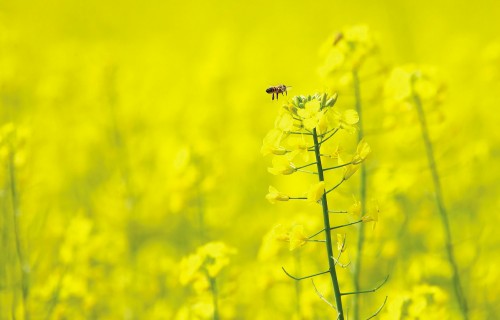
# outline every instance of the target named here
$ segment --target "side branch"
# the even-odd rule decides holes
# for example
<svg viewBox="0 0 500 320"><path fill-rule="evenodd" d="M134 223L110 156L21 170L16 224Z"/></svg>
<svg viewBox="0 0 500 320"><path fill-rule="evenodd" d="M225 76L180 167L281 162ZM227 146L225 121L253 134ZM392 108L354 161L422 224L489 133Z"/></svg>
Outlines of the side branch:
<svg viewBox="0 0 500 320"><path fill-rule="evenodd" d="M331 167L325 168L322 170L325 171L331 170L347 166L352 164L352 162L347 162L349 163L346 163L339 165Z"/></svg>
<svg viewBox="0 0 500 320"><path fill-rule="evenodd" d="M389 275L387 275L387 276L382 283L375 288L373 289L368 290L360 291L349 292L341 293L341 295L351 295L355 294L370 293L374 292L381 288L387 281L389 279Z"/></svg>
<svg viewBox="0 0 500 320"><path fill-rule="evenodd" d="M385 305L387 301L388 297L389 296L386 296L384 301L382 305L381 305L377 311L368 318L366 319L369 320L377 316L383 308Z"/></svg>
<svg viewBox="0 0 500 320"><path fill-rule="evenodd" d="M336 229L342 228L345 227L359 223L363 222L363 220L360 220L346 224L332 227L329 228L330 231ZM325 229L323 229L308 237L308 239L310 239L316 236L325 231Z"/></svg>
<svg viewBox="0 0 500 320"><path fill-rule="evenodd" d="M289 273L286 271L284 267L282 267L282 269L285 273L288 276L293 279L298 281L306 279L311 278L328 273L331 271L329 270L315 274L303 277L297 277L293 276Z"/></svg>

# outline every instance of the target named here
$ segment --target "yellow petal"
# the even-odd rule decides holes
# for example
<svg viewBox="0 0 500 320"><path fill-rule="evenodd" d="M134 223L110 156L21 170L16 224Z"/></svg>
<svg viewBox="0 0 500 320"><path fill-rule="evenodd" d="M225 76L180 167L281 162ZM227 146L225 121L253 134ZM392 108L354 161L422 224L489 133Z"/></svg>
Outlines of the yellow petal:
<svg viewBox="0 0 500 320"><path fill-rule="evenodd" d="M313 202L318 202L322 197L324 193L325 186L325 182L323 181L320 182L311 186L308 192L307 199L308 201Z"/></svg>

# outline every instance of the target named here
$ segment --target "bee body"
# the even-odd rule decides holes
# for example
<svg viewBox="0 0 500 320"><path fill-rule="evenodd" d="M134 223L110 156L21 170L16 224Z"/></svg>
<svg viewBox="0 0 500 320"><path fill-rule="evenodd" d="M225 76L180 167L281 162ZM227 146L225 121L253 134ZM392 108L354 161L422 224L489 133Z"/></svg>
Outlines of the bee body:
<svg viewBox="0 0 500 320"><path fill-rule="evenodd" d="M282 84L276 86L270 87L267 90L266 88L266 93L271 94L272 94L272 100L274 100L274 96L276 95L276 99L278 99L278 95L281 93L283 95L287 94L287 89L291 86L288 86L288 87Z"/></svg>

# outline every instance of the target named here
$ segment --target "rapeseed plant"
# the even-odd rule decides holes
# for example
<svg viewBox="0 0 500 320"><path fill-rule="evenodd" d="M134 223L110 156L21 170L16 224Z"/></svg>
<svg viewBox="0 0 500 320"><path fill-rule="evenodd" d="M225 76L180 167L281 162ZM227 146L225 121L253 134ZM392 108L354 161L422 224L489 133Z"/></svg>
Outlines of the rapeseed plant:
<svg viewBox="0 0 500 320"><path fill-rule="evenodd" d="M355 173L370 154L370 147L364 140L360 140L355 153L349 161L344 161L337 155L337 165L326 166L326 160L332 158L327 146L340 131L353 132L359 120L358 114L355 110L338 111L333 108L337 100L337 94L329 95L325 93L306 96L295 96L284 105L275 122L275 128L270 131L264 139L262 150L263 155L274 154L273 167L269 168L269 172L276 175L289 175L297 172L301 172L317 176L318 182L311 184L304 196L290 196L271 186L266 197L272 204L279 201L304 200L312 204L321 204L323 219L323 229L310 236L306 236L302 225L295 225L287 233L280 224L274 229L275 239L289 242L290 251L300 248L310 242L321 242L326 244L326 258L328 262L328 270L307 276L292 276L284 267L283 270L288 276L297 281L313 278L325 274L330 274L335 306L316 290L320 298L337 311L337 319L344 319L346 315L342 300L342 296L352 295L376 291L387 279L379 286L372 290L357 290L350 293L340 289L337 271L336 267L347 267L339 261L345 251L346 237L341 234L337 234L337 254L334 254L334 239L332 239L332 231L353 225L368 222L376 222L378 218L378 212L362 216L355 221L341 225L332 226L330 215L337 212L329 209L328 195L339 187ZM332 185L325 177L328 171L337 169L344 170L337 182ZM305 151L314 155L314 162L308 162L308 156L298 156ZM314 239L319 234L324 234L325 240ZM300 137L301 144L296 144L296 137ZM302 151L297 153L297 145ZM314 166L317 170L309 171ZM380 308L374 315L380 313Z"/></svg>

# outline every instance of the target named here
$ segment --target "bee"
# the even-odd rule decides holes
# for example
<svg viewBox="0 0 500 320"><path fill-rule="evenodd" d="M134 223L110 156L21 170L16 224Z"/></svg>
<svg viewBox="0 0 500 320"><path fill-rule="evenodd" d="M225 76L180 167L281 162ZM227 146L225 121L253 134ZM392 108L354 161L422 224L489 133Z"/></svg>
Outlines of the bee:
<svg viewBox="0 0 500 320"><path fill-rule="evenodd" d="M272 94L272 100L274 100L274 96L276 93L276 98L278 101L278 96L280 92L282 95L287 94L287 89L291 87L292 86L286 86L282 84L275 86L266 89L266 93L271 94Z"/></svg>

